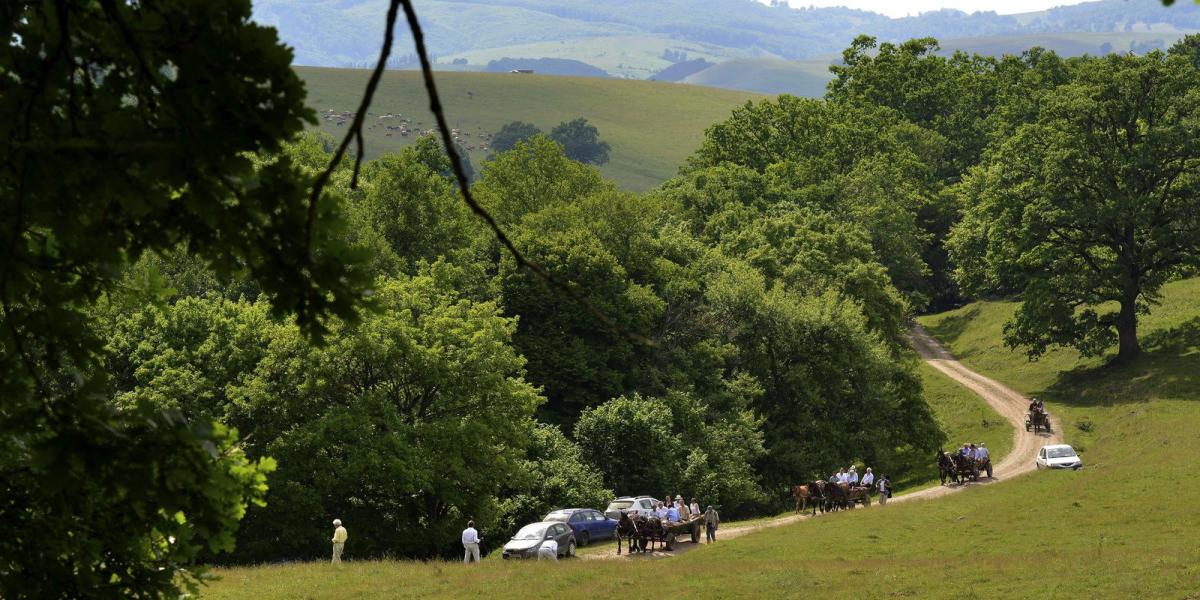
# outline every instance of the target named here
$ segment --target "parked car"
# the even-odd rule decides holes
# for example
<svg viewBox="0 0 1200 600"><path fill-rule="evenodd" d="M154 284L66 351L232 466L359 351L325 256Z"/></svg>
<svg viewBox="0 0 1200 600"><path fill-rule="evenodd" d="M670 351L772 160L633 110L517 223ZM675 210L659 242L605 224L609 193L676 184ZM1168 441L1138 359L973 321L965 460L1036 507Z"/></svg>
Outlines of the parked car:
<svg viewBox="0 0 1200 600"><path fill-rule="evenodd" d="M585 546L593 540L608 539L612 538L616 529L618 521L614 519L609 518L599 511L593 509L579 508L557 510L546 515L544 522L565 522L572 529L579 546Z"/></svg>
<svg viewBox="0 0 1200 600"><path fill-rule="evenodd" d="M516 558L536 558L539 549L545 541L552 539L557 542L557 556L573 557L575 553L576 541L573 530L564 523L558 522L541 522L527 525L521 528L504 547L502 555L503 559Z"/></svg>
<svg viewBox="0 0 1200 600"><path fill-rule="evenodd" d="M1081 460L1075 451L1070 445L1063 444L1043 446L1039 452L1035 464L1037 469L1047 468L1052 469L1063 469L1068 468L1078 470L1083 466Z"/></svg>
<svg viewBox="0 0 1200 600"><path fill-rule="evenodd" d="M635 497L625 497L617 498L609 504L605 511L605 515L610 519L619 520L621 511L625 511L632 516L641 513L649 513L653 511L657 502L654 498L647 496L637 496Z"/></svg>

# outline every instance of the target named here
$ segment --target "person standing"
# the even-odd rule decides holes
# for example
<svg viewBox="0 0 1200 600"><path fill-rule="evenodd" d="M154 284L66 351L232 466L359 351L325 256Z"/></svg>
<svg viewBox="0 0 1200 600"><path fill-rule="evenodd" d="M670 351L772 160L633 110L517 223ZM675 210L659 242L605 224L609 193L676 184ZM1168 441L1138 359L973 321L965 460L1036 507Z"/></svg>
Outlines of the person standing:
<svg viewBox="0 0 1200 600"><path fill-rule="evenodd" d="M348 531L343 527L340 519L334 519L333 522L335 529L332 539L332 564L341 564L341 559L343 552L345 543L348 538Z"/></svg>
<svg viewBox="0 0 1200 600"><path fill-rule="evenodd" d="M712 505L708 505L706 512L704 513L704 517L707 543L712 543L716 541L716 530L719 523L719 515Z"/></svg>
<svg viewBox="0 0 1200 600"><path fill-rule="evenodd" d="M692 515L700 515L701 513L699 505L696 498L692 498L690 503L689 510Z"/></svg>
<svg viewBox="0 0 1200 600"><path fill-rule="evenodd" d="M886 505L887 501L891 496L892 490L890 480L886 474L883 474L878 482L879 498L880 505Z"/></svg>
<svg viewBox="0 0 1200 600"><path fill-rule="evenodd" d="M462 533L462 542L464 549L464 563L469 564L473 559L476 563L480 562L480 545L481 539L478 534L473 520L468 520L467 527Z"/></svg>

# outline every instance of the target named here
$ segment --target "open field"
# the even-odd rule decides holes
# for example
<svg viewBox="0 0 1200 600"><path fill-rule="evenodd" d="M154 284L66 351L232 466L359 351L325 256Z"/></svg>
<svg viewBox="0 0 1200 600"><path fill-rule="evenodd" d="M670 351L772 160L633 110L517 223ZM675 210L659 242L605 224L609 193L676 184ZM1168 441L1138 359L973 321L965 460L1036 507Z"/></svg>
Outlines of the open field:
<svg viewBox="0 0 1200 600"><path fill-rule="evenodd" d="M600 168L603 174L625 189L640 191L652 188L675 174L679 165L698 147L708 126L727 117L732 109L745 101L763 97L758 94L668 83L609 79L485 73L439 73L436 78L450 124L477 139L481 133L493 133L506 123L518 120L532 123L548 132L555 124L582 116L598 128L601 138L612 146L610 162ZM296 67L308 86L309 105L318 110L356 111L368 73L362 70ZM433 120L418 71L387 71L383 77L372 106L372 118L389 112L411 117L420 129L433 128ZM365 132L367 157L394 152L414 141L415 137L386 137L382 127ZM319 130L336 137L344 135L345 127L321 120ZM469 153L477 172L488 153L480 150Z"/></svg>
<svg viewBox="0 0 1200 600"><path fill-rule="evenodd" d="M631 564L620 561L569 561L552 564L513 564L493 560L470 570L450 563L367 562L336 569L316 563L221 571L222 580L206 591L209 598L378 598L487 596L505 598L586 590L590 596L641 592L651 580L657 588L711 597L861 595L865 585L897 597L1067 598L1092 597L1194 598L1200 587L1200 548L1193 542L1200 530L1191 515L1200 485L1185 469L1200 447L1200 308L1200 279L1169 284L1161 307L1143 322L1147 356L1127 366L1099 368L1097 361L1080 361L1071 352L1057 352L1032 365L999 343L1000 328L1014 305L1004 302L984 302L921 320L969 365L1026 393L1041 393L1065 425L1067 441L1080 448L1086 468L1078 472L1038 472L934 501L921 501L835 514L730 540L672 559Z"/></svg>

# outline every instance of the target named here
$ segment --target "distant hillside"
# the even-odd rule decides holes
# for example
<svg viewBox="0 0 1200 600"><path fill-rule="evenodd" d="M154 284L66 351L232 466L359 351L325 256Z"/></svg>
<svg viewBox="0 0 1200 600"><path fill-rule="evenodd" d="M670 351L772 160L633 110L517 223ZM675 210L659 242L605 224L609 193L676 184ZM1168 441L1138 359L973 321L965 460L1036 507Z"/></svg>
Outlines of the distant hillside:
<svg viewBox="0 0 1200 600"><path fill-rule="evenodd" d="M950 9L895 20L875 13L841 8L801 8L774 7L750 0L611 0L595 3L572 0L422 0L418 6L430 51L446 60L460 57L478 65L507 56L577 59L617 75L646 78L670 65L663 51L685 51L693 59L773 58L802 59L840 53L858 33L872 34L886 41L933 35L942 39L1072 33L1118 33L1200 31L1200 6L1184 1L1166 9L1156 0L1103 0L1023 15L968 14ZM339 66L363 66L371 64L377 54L386 0L255 0L255 20L278 27L284 40L296 48L296 64ZM411 63L411 42L406 28L400 25L394 66Z"/></svg>
<svg viewBox="0 0 1200 600"><path fill-rule="evenodd" d="M757 94L658 82L516 74L438 73L438 83L450 125L463 131L463 143L477 172L489 152L482 150L482 135L496 132L504 124L516 120L532 123L546 131L563 121L582 116L599 129L601 137L611 145L611 161L601 168L604 175L630 191L652 188L676 173L680 163L698 147L707 126L726 117L735 106L762 97ZM376 126L365 131L368 158L396 151L416 139L386 128L376 116L391 112L412 120L413 129L432 129L433 121L418 71L387 71L380 84L368 122ZM307 84L309 105L320 112L331 108L336 112L355 110L368 74L362 70L299 67L297 71ZM338 126L335 120L320 120L318 129L333 136L345 135L345 125Z"/></svg>
<svg viewBox="0 0 1200 600"><path fill-rule="evenodd" d="M652 78L657 81L673 82L677 82L706 69L712 67L715 63L709 62L703 58L699 58L673 64L655 74Z"/></svg>
<svg viewBox="0 0 1200 600"><path fill-rule="evenodd" d="M826 86L832 77L828 69L831 59L821 59L801 61L791 61L779 59L736 59L717 64L685 78L681 82L691 84L729 89L749 90L769 94L787 93L800 96L817 97L824 95Z"/></svg>
<svg viewBox="0 0 1200 600"><path fill-rule="evenodd" d="M514 70L529 70L535 73L550 75L592 77L609 77L608 72L578 60L554 58L506 58L490 61L484 71L495 73L508 73Z"/></svg>

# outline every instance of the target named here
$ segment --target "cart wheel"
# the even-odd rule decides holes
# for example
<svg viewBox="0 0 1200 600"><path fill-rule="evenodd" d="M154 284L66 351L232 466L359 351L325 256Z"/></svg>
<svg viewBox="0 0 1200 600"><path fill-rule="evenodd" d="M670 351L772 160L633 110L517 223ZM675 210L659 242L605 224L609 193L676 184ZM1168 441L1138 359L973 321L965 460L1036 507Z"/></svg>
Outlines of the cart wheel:
<svg viewBox="0 0 1200 600"><path fill-rule="evenodd" d="M693 544L698 544L700 540L700 528L698 524L692 528L691 536L691 540Z"/></svg>
<svg viewBox="0 0 1200 600"><path fill-rule="evenodd" d="M988 478L990 479L993 478L993 470L991 465L989 464L986 469Z"/></svg>

